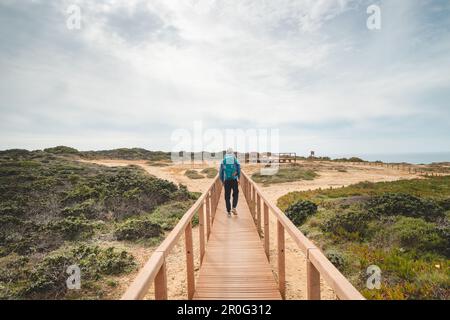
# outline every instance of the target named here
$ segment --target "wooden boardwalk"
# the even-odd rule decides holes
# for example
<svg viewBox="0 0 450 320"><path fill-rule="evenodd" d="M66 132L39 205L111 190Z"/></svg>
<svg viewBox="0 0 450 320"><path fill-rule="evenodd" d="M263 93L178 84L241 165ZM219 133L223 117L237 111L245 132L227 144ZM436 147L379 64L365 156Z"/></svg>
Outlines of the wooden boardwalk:
<svg viewBox="0 0 450 320"><path fill-rule="evenodd" d="M281 299L281 295L265 253L263 244L260 238L242 190L240 190L240 198L237 209L239 215L227 217L223 196L223 192L218 204L214 222L211 229L210 238L207 245L202 265L199 272L194 299L203 300L215 300L219 299L238 300L242 299L269 300Z"/></svg>
<svg viewBox="0 0 450 320"><path fill-rule="evenodd" d="M227 217L221 184L218 174L209 187L183 216L171 232L150 257L122 297L123 300L144 299L152 285L154 286L154 296L156 300L168 300L168 287L166 258L183 235L186 258L186 279L187 299L210 300L273 300L285 298L286 292L285 235L289 235L306 258L306 275L307 299L314 300L320 299L320 282L321 277L331 286L339 299L346 300L360 300L365 299L326 257L287 217L277 206L268 201L255 182L243 171L241 171L240 200L238 206L238 216ZM269 245L270 226L268 222L270 213L277 219L276 238L277 280L266 256L270 250ZM192 221L195 215L199 218L199 246L201 266L197 277L195 277L194 250ZM266 236L263 241L256 230L262 230ZM251 213L250 208L254 208Z"/></svg>

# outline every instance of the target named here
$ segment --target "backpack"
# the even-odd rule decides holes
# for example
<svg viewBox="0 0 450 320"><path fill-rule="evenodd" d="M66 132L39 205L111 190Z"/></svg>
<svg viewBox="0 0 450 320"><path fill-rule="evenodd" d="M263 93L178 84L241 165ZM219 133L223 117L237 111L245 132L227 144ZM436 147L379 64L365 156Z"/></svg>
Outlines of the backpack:
<svg viewBox="0 0 450 320"><path fill-rule="evenodd" d="M226 155L223 161L224 170L224 174L225 180L230 180L235 179L235 178L237 175L237 165L236 167L237 160L234 155Z"/></svg>

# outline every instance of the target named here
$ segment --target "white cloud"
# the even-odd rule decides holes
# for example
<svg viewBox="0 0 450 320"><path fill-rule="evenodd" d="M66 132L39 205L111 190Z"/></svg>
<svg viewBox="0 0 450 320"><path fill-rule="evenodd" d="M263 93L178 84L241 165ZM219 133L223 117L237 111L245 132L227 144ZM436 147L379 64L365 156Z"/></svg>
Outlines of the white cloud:
<svg viewBox="0 0 450 320"><path fill-rule="evenodd" d="M321 132L329 123L368 124L383 118L419 116L427 112L414 98L440 86L449 87L450 79L447 72L450 62L445 52L449 42L429 42L430 38L448 40L448 34L423 27L438 22L427 19L416 21L422 9L418 3L400 1L395 4L382 1L382 8L386 21L380 33L374 34L365 29L365 1L337 0L220 1L192 0L66 1L48 6L36 1L35 6L46 6L50 19L30 21L37 34L30 42L15 40L16 55L0 54L3 76L0 80L1 110L8 124L4 129L11 134L0 139L0 147L10 147L18 143L27 146L28 141L19 137L32 135L61 144L79 140L75 145L103 148L127 137L126 142L150 141L147 147L157 146L169 148L170 131L181 126L190 127L194 120L216 120L211 126L222 128L231 124L277 127L300 125L296 131L286 132L285 143L293 150L306 147L312 140L323 141L323 148L334 150L339 147ZM65 7L74 2L82 7L83 27L78 33L64 30ZM14 2L6 2L5 7L16 9L17 28L26 28L19 21L24 9L19 10ZM81 130L94 134L95 143L77 132ZM300 133L312 138L302 143L294 136ZM313 123L317 129L303 129L301 124ZM407 52L414 42L419 49L415 52ZM340 140L347 148L348 140ZM384 145L378 144L375 148L382 149ZM426 58L431 52L433 60ZM427 41L425 48L421 41Z"/></svg>

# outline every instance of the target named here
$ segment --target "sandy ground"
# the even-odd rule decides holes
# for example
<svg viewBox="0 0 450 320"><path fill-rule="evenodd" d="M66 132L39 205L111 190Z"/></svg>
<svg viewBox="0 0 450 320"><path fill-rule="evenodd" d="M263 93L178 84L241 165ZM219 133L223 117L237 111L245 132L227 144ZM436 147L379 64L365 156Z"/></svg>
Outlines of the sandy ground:
<svg viewBox="0 0 450 320"><path fill-rule="evenodd" d="M198 170L210 167L208 164L191 166L193 165L173 165L162 167L149 165L148 161L142 160L79 160L83 162L98 164L111 167L118 166L136 165L142 168L150 174L162 179L170 181L176 184L182 184L188 187L188 190L192 192L204 192L210 185L213 180L208 178L192 180L184 175L185 171L190 169L194 169Z"/></svg>
<svg viewBox="0 0 450 320"><path fill-rule="evenodd" d="M404 170L371 166L345 164L336 164L323 162L311 164L310 162L298 162L305 166L309 166L319 172L319 177L310 181L300 181L262 186L262 190L268 199L276 204L278 198L289 192L325 188L341 187L363 181L377 182L382 181L392 181L419 177ZM183 175L187 169L199 169L214 166L217 164L193 165L173 165L162 167L151 166L145 161L109 160L86 161L87 162L110 166L138 165L154 176L187 186L190 191L202 192L206 190L211 183L213 179L204 179L192 180ZM286 239L286 283L287 287L286 294L286 299L306 299L306 258L287 234ZM185 262L184 239L181 238L167 259L169 299L186 299L186 273ZM136 257L139 269L143 266L155 248L150 248L137 245L127 245L127 249ZM270 225L270 257L272 268L276 271L276 220L271 214ZM119 298L136 275L137 271L121 278L117 290L117 294L110 298ZM195 268L198 272L199 264L199 245L198 228L194 228ZM322 286L322 299L336 299L335 295L332 289L321 278ZM250 174L258 170L260 166L254 165L246 165L242 168ZM148 293L148 298L153 299L153 287Z"/></svg>

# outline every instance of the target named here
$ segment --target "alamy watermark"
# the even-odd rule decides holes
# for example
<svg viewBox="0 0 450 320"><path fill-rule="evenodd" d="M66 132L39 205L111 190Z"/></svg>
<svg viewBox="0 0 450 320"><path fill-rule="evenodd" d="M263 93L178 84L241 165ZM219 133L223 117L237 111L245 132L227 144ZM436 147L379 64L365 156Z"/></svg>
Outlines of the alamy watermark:
<svg viewBox="0 0 450 320"><path fill-rule="evenodd" d="M176 163L202 163L210 161L217 162L223 160L224 155L223 151L232 148L240 162L253 163L262 163L261 174L266 175L272 175L278 173L279 161L278 162L280 141L279 129L270 128L229 128L225 129L209 128L204 128L202 121L194 121L192 128L181 128L174 130L171 136L171 140L173 144L171 150L171 160Z"/></svg>
<svg viewBox="0 0 450 320"><path fill-rule="evenodd" d="M366 12L369 16L366 23L368 29L371 30L381 30L381 26L382 22L381 17L381 10L380 6L373 4L368 7Z"/></svg>
<svg viewBox="0 0 450 320"><path fill-rule="evenodd" d="M366 282L366 287L369 289L380 289L381 287L381 269L376 265L371 265L366 269L366 274L369 276Z"/></svg>
<svg viewBox="0 0 450 320"><path fill-rule="evenodd" d="M66 279L66 283L67 289L72 290L80 290L81 288L81 271L79 266L77 265L71 265L66 269L66 273L70 276Z"/></svg>
<svg viewBox="0 0 450 320"><path fill-rule="evenodd" d="M66 10L67 18L66 23L66 27L70 30L80 30L81 28L82 16L81 7L77 5L74 4L69 6Z"/></svg>

